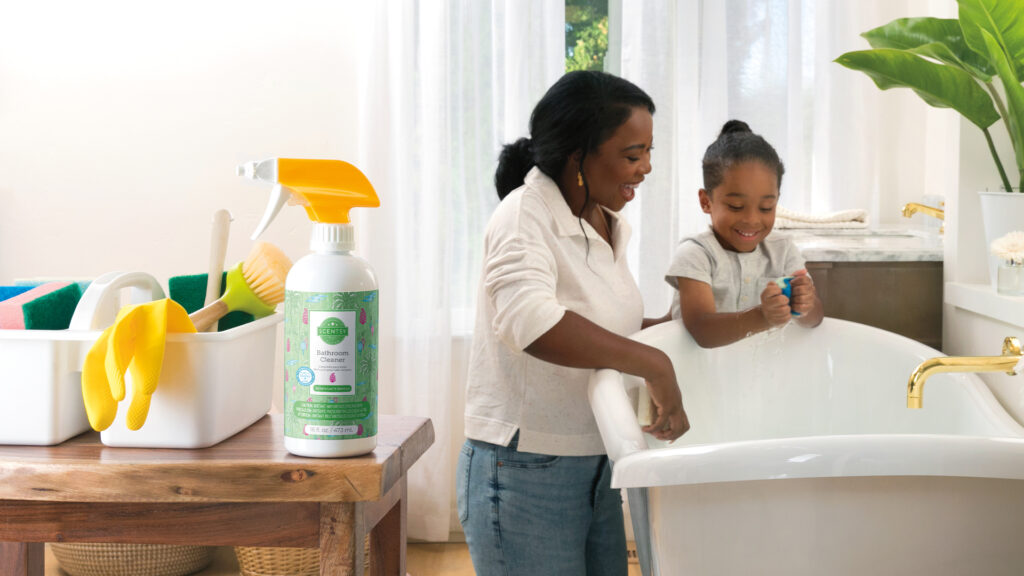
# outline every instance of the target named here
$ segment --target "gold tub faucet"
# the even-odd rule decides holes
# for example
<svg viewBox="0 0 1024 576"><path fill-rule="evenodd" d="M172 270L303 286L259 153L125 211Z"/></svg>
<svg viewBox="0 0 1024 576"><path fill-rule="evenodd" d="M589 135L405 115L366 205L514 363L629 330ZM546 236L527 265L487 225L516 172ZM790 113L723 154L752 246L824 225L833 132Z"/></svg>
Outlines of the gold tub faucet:
<svg viewBox="0 0 1024 576"><path fill-rule="evenodd" d="M1002 356L958 357L939 357L926 360L916 367L909 379L907 387L907 408L918 409L922 407L924 384L927 378L936 373L955 372L1004 372L1010 375L1016 375L1015 368L1021 360L1022 355L1020 343L1016 337L1006 337L1004 340Z"/></svg>

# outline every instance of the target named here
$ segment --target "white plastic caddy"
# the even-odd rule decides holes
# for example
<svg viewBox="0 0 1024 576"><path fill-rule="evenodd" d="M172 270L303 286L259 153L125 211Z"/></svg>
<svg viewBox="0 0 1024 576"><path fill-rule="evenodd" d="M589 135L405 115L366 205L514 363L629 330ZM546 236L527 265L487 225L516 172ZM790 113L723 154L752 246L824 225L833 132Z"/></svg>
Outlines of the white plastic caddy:
<svg viewBox="0 0 1024 576"><path fill-rule="evenodd" d="M199 448L214 445L247 427L267 413L271 404L276 343L276 325L283 320L282 314L277 313L221 333L168 334L163 369L145 424L137 432L126 429L125 416L132 393L130 374L126 378L126 398L120 403L114 423L99 435L103 444L111 446L167 448ZM0 444L54 445L89 429L81 394L81 367L87 352L105 327L115 320L123 289L132 290L131 304L164 298L164 292L153 276L137 272L112 272L92 282L79 303L67 331L30 331L0 330Z"/></svg>

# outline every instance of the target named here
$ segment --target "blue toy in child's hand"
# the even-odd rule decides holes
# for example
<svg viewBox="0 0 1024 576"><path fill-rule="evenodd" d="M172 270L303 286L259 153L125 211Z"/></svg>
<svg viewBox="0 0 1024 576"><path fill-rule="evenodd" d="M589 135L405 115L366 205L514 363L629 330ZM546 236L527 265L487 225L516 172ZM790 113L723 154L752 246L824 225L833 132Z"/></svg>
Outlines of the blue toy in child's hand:
<svg viewBox="0 0 1024 576"><path fill-rule="evenodd" d="M786 299L792 299L792 288L791 283L794 277L792 276L788 276L777 279L775 282L780 288L782 290L782 294L788 298ZM795 311L791 311L791 316L800 316L800 313Z"/></svg>

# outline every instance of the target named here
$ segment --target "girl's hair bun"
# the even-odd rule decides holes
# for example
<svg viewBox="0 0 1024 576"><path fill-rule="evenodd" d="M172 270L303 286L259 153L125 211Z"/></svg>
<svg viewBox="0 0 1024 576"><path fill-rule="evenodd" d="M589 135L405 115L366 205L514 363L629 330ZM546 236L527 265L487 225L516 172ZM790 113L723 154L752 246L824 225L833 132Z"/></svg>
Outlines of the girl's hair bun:
<svg viewBox="0 0 1024 576"><path fill-rule="evenodd" d="M778 178L777 183L780 188L784 171L784 167L775 149L761 136L753 133L748 124L740 120L732 119L725 123L717 139L707 148L703 160L704 187L709 193L719 186L723 180L725 171L735 163L748 160L757 160L776 171Z"/></svg>
<svg viewBox="0 0 1024 576"><path fill-rule="evenodd" d="M732 133L752 133L752 131L748 124L740 120L733 119L726 122L723 126L719 135L719 138Z"/></svg>

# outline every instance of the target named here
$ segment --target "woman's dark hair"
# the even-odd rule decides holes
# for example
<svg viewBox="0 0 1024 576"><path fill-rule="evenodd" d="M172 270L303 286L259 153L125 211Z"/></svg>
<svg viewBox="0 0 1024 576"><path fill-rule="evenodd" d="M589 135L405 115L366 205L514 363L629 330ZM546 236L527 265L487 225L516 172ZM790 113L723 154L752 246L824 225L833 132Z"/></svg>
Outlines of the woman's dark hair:
<svg viewBox="0 0 1024 576"><path fill-rule="evenodd" d="M782 177L785 171L783 164L774 148L761 136L753 133L745 122L738 120L730 120L724 124L718 137L707 149L703 158L703 172L704 190L709 194L721 184L726 170L736 163L756 159L777 172L778 179L777 185L781 187Z"/></svg>
<svg viewBox="0 0 1024 576"><path fill-rule="evenodd" d="M655 109L652 99L640 88L628 81L613 75L596 71L575 71L566 74L551 86L535 107L530 118L530 138L523 138L504 147L499 157L494 182L500 199L523 184L526 175L534 165L554 180L558 181L571 154L579 150L583 152L581 164L588 153L594 151L614 133L616 129L627 121L635 107L643 107L653 114ZM584 182L589 200L589 186Z"/></svg>

